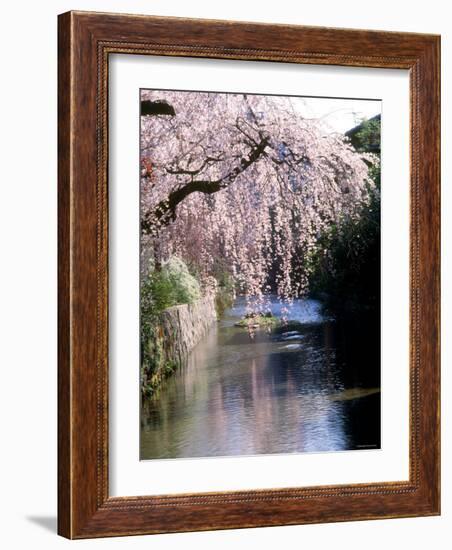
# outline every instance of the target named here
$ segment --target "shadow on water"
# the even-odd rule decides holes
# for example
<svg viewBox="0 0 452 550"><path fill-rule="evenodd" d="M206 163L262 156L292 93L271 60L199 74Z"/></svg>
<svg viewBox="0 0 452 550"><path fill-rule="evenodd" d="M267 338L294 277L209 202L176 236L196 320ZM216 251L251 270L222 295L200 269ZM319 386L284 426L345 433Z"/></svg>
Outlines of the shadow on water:
<svg viewBox="0 0 452 550"><path fill-rule="evenodd" d="M141 459L339 451L380 447L380 379L379 324L377 320L362 317L336 321L321 316L321 303L312 300L297 300L289 316L294 321L269 333L259 329L252 340L245 329L233 325L243 314L243 304L239 301L191 352L184 366L168 380L156 397L143 403L141 423ZM272 304L273 310L280 304Z"/></svg>

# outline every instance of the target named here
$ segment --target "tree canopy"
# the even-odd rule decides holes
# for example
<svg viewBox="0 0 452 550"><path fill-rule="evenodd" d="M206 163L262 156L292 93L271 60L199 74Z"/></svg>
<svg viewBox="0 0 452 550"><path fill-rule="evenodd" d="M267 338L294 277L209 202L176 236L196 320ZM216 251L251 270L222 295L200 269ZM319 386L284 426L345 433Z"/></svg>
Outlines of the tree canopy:
<svg viewBox="0 0 452 550"><path fill-rule="evenodd" d="M141 118L141 215L142 249L146 258L151 251L156 262L162 262L173 256L180 256L199 277L205 290L215 286L220 267L231 276L240 291L260 303L268 292L276 292L283 300L302 295L308 290L310 256L321 244L320 236L329 227L345 219L354 220L373 195L376 187L368 171L377 158L355 150L346 136L326 132L318 121L303 118L297 105L300 99L287 97L193 92L145 91L140 97L148 105L166 104L166 114L143 114Z"/></svg>

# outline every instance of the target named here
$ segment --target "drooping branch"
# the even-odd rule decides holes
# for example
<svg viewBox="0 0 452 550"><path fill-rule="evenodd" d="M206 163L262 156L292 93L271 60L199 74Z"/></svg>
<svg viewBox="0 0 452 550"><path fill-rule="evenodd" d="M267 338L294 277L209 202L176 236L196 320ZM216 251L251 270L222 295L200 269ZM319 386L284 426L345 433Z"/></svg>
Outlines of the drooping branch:
<svg viewBox="0 0 452 550"><path fill-rule="evenodd" d="M197 175L203 171L205 167L213 163L222 161L224 156L221 155L217 157L207 156L202 163L201 166L195 169L182 168L178 167L178 168L167 167L166 169L167 173L174 175L188 175L193 176Z"/></svg>
<svg viewBox="0 0 452 550"><path fill-rule="evenodd" d="M213 194L225 188L235 181L237 177L262 156L269 143L269 137L267 136L262 138L256 147L254 147L248 157L242 157L238 165L221 178L216 180L192 180L180 187L170 192L167 198L159 202L152 213L142 218L141 227L143 233L148 234L150 233L155 222L158 221L160 225L166 225L176 219L176 209L179 204L190 195L196 192L200 192L206 194Z"/></svg>

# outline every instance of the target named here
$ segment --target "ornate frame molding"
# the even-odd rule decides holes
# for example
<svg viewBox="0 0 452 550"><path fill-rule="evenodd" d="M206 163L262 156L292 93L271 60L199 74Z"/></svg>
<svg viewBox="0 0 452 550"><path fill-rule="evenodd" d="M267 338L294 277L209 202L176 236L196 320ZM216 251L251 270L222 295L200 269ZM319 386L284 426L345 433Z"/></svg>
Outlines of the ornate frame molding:
<svg viewBox="0 0 452 550"><path fill-rule="evenodd" d="M59 533L69 538L77 538L182 531L430 515L439 514L439 86L439 36L230 22L80 12L70 12L59 16L59 514ZM410 73L411 131L410 324L410 480L384 483L139 497L108 497L108 64L109 54L122 54L178 56L408 69Z"/></svg>

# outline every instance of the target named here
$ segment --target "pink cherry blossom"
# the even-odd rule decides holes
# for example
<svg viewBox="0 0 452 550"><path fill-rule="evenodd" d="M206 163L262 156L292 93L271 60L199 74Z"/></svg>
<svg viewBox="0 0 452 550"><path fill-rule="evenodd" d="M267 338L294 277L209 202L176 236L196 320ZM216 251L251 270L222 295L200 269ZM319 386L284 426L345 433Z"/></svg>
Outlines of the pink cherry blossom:
<svg viewBox="0 0 452 550"><path fill-rule="evenodd" d="M239 292L249 297L250 309L265 311L270 291L276 293L284 301L307 293L310 271L309 258L315 250L319 236L330 226L355 216L367 201L375 186L369 175L369 166L378 161L373 156L357 152L343 135L326 133L318 121L304 119L296 108L296 98L238 94L144 90L140 99L155 102L164 102L173 107L175 115L141 116L141 194L142 270L147 271L149 261L162 262L174 255L181 257L197 274L205 292L216 292L216 275L220 267L231 275Z"/></svg>

